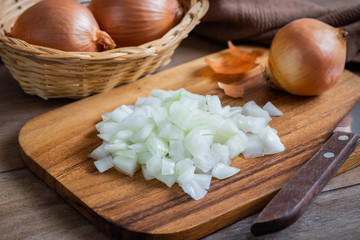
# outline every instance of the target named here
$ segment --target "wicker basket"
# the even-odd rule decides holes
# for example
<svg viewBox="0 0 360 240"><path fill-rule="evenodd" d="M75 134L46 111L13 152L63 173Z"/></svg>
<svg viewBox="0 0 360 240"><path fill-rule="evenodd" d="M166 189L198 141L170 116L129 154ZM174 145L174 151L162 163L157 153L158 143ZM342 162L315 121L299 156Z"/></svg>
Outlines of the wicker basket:
<svg viewBox="0 0 360 240"><path fill-rule="evenodd" d="M167 63L178 45L199 22L208 9L209 4L208 0L179 0L186 13L180 23L173 28L161 38L140 46L119 48L102 52L91 53L87 52L67 52L29 44L21 40L7 36L18 16L27 8L40 0L0 0L0 54L2 59L12 76L17 80L24 91L28 94L37 95L44 99L53 98L82 98L93 94L107 91L119 85L134 81L147 74L153 73L158 68Z"/></svg>

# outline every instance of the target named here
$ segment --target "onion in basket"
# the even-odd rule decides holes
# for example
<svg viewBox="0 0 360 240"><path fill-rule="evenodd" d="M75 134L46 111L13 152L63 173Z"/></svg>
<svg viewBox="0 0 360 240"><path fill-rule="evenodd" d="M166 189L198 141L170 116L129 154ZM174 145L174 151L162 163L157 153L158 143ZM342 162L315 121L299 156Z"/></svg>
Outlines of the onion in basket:
<svg viewBox="0 0 360 240"><path fill-rule="evenodd" d="M74 0L44 0L37 3L24 11L17 19L11 31L11 36L25 41L31 44L58 49L58 50L84 52L93 52L115 48L115 43L107 33L99 29L99 26L91 12L84 6Z"/></svg>
<svg viewBox="0 0 360 240"><path fill-rule="evenodd" d="M181 7L177 0L143 0L139 1L129 0L92 0L89 5L89 9L91 10L99 24L101 29L107 32L114 40L118 47L137 46L161 37L179 22L182 16L183 12Z"/></svg>
<svg viewBox="0 0 360 240"><path fill-rule="evenodd" d="M91 158L95 159L95 165L100 173L114 167L119 171L130 176L134 175L140 167L146 180L157 178L170 188L175 182L179 184L186 193L196 200L204 197L210 184L212 178L225 179L237 173L239 169L231 165L232 159L242 153L247 157L256 157L280 152L284 150L284 146L281 142L276 130L270 127L268 123L271 119L269 112L260 107L253 101L248 102L242 107L222 106L218 96L209 95L205 96L193 94L183 89L168 91L154 89L147 98L139 98L134 105L123 105L110 112L104 114L101 121L96 126L103 143L90 154ZM269 102L265 107L278 116L282 113Z"/></svg>

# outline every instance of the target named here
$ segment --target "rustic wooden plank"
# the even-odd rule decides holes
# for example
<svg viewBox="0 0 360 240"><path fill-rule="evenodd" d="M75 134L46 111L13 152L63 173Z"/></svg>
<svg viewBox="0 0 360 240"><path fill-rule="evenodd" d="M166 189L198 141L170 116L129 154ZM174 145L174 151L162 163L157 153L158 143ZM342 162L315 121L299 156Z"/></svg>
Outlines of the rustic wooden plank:
<svg viewBox="0 0 360 240"><path fill-rule="evenodd" d="M0 118L1 123L0 128L2 132L7 131L12 127L14 133L9 135L12 139L10 142L8 138L0 138L0 152L5 154L1 155L0 165L15 166L15 168L7 167L5 169L9 170L17 168L24 165L18 154L17 143L17 133L20 128L14 129L14 127L21 126L29 119L37 115L31 112L35 111L39 114L50 110L42 107L46 104L37 101L36 97L23 94L16 82L12 79L3 65L0 65L0 68L2 85L0 89L0 107L1 111ZM33 236L40 235L47 236L47 239L62 239L62 234L67 233L67 239L80 239L77 234L77 228L74 229L68 226L67 221L61 217L65 214L54 215L51 211L43 211L44 202L39 198L32 198L35 202L39 200L42 204L37 205L37 209L32 209L32 214L41 214L41 217L37 216L32 216L28 218L21 217L22 213L26 213L30 211L28 207L33 205L32 200L24 204L18 204L18 214L14 215L7 215L7 224L0 226L1 233L8 233L13 231L12 223L17 226L18 238L10 238L13 239L29 239ZM250 235L249 228L256 215L253 215L215 233L213 238L208 237L205 239L255 239ZM185 48L180 47L176 51L172 62L163 69L191 60L188 56L200 49L208 53L214 52L217 50L209 51L201 46L209 46L208 42L201 39L194 40L195 36L193 35L183 41L182 45L188 43ZM27 196L28 185L36 184L32 181L28 181L14 184L7 178L5 185L10 185L12 189L16 189L20 201L25 202L27 201L21 198ZM337 211L332 211L333 220L324 222L322 231L327 232L327 229L337 229ZM20 111L24 113L13 119L12 122L19 121L23 124L15 125L5 124L7 116ZM341 202L333 202L325 208L331 209L340 208L339 212L347 206L346 199ZM349 178L347 172L334 178L344 177L351 179L359 179L360 173L355 171ZM35 180L43 187L39 187L38 195L46 194L49 190L45 185L38 180ZM360 75L359 66L355 64L347 64L347 68L352 71ZM300 232L296 239L314 239L317 233L314 230L313 235L304 233L306 235L302 238ZM324 190L331 184L338 185L343 187L347 186L347 181L340 182L331 180ZM63 205L65 203L59 196L57 201L53 201L54 207L57 208L57 204ZM353 223L352 228L347 229L351 234L360 226ZM69 212L75 215L80 215L70 207L64 211L71 215ZM339 221L346 223L355 219L340 218ZM92 224L85 221L81 221L85 229ZM291 231L283 238L280 237L275 239L287 239L291 238ZM107 239L101 237L97 238L96 232L93 239L90 235L88 240L95 239ZM39 226L34 228L26 228L29 223ZM323 208L316 208L315 210L320 216ZM29 106L32 101L32 108L21 108L27 103ZM50 225L45 219L55 218L59 221L52 220ZM1 205L0 210L0 215L7 206ZM16 174L17 171L5 172L5 174ZM57 101L47 100L52 104L56 104ZM15 161L19 163L19 166L12 165ZM7 189L2 184L0 189ZM329 5L333 2L324 1ZM198 54L205 55L200 50ZM50 226L53 224L56 226L56 229ZM1 191L0 198L3 196L3 191ZM21 174L16 177L23 178ZM359 192L355 188L353 192ZM238 227L243 224L245 227ZM331 237L330 233L326 238ZM5 104L7 108L2 108ZM223 235L218 235L220 231ZM192 47L195 43L196 48ZM352 197L359 198L357 195ZM32 117L25 117L28 115ZM349 188L352 189L350 184Z"/></svg>
<svg viewBox="0 0 360 240"><path fill-rule="evenodd" d="M51 110L44 105L57 105L57 101L50 100L45 104L38 100L33 96L25 95L15 81L10 76L4 65L0 65L1 86L0 91L0 130L3 134L0 134L0 172L19 168L24 166L23 161L19 158L17 150L17 135L19 128L28 120L39 114ZM46 207L46 202L41 201L41 198L32 198L27 201L23 197L28 196L27 191L29 191L28 185L36 184L32 181L20 182L13 183L8 177L4 185L10 185L10 189L16 189L17 195L21 203L17 204L18 210L16 215L11 214L7 215L7 224L0 224L0 239L4 238L5 234L13 231L12 222L16 229L18 238L7 238L10 239L32 239L32 236L47 236L41 239L64 239L63 234L67 234L65 239L81 239L76 231L80 228L72 228L62 217L64 213L54 215L51 211L44 211L44 204ZM343 209L347 210L347 197L340 201L332 202L325 207L311 208L321 216L323 209L339 209L331 212L333 217L332 220L322 222L323 229L316 231L297 233L296 239L315 239L318 235L318 231L329 232L324 239L332 239L332 232L340 227L342 223L346 224L350 221L359 220L358 215L352 219L347 217L337 218L338 215L342 215ZM200 56L221 50L214 47L217 43L210 44L209 41L201 38L197 39L196 35L190 34L189 38L185 39L176 51L171 63L162 70L199 57L199 55L193 55L196 51ZM249 229L250 225L255 218L255 214L240 221L239 222L221 230L222 236L215 232L214 237L209 237L205 239L254 239L249 233ZM340 7L344 6L344 1L312 0L328 7ZM345 230L344 237L340 236L339 239L356 239L355 237L351 238L347 236L359 229L359 224L350 224L352 228L346 228ZM346 68L360 75L360 69L358 64L349 63ZM347 181L331 181L325 188L326 190L332 183L336 189L338 185L343 187L347 186ZM48 189L38 180L36 182L43 187L39 187L38 195L47 195ZM290 231L271 239L294 239ZM21 215L30 211L29 206L33 206L32 200L35 201L36 209L32 209L31 214L36 215L26 218ZM59 205L63 205L64 201L60 198L52 203L55 209ZM87 239L107 239L95 233ZM64 212L79 215L71 208L64 207ZM360 172L354 172L349 179L359 179ZM10 125L6 118L14 114L18 116L12 119ZM80 221L84 226L82 229L86 230L89 224L87 221ZM345 4L358 3L358 0L348 0ZM3 195L3 189L7 189L2 183L1 188L0 199ZM349 188L354 192L359 193L359 189L353 189L350 184ZM0 215L7 206L1 205L0 210ZM5 172L5 174L17 174L17 171ZM348 197L351 199L359 199L358 195ZM350 176L346 173L334 178ZM30 224L38 227L30 228L26 227ZM20 174L15 176L22 179L23 175ZM45 220L52 219L50 224ZM43 204L36 204L37 201ZM52 227L53 223L57 228ZM70 215L70 219L75 218ZM243 228L239 227L242 223ZM27 107L32 104L31 108ZM329 194L333 194L332 190ZM344 215L348 212L344 211ZM306 219L305 215L302 219Z"/></svg>
<svg viewBox="0 0 360 240"><path fill-rule="evenodd" d="M11 76L4 64L0 64L1 87L0 90L0 132L1 130L0 139L0 160L0 173L6 171L17 169L25 166L19 155L18 146L18 135L21 128L26 122L40 114L68 103L73 102L73 100L65 99L56 99L45 101L36 96L26 95L21 89L16 81Z"/></svg>
<svg viewBox="0 0 360 240"><path fill-rule="evenodd" d="M96 239L109 239L104 235L85 219L74 209L69 206L63 199L50 189L27 169L21 170L8 172L0 174L0 188L3 192L0 196L0 231L4 239L29 239L33 238L50 239L85 239L89 240ZM355 234L358 228L355 221L358 217L351 218L345 216L349 213L351 215L356 206L351 205L347 207L348 198L357 200L359 191L355 188L348 188L348 190L355 194L351 196L347 195L341 201L328 201L325 206L320 198L314 201L317 205L309 207L308 211L314 211L310 216L307 212L295 224L305 226L315 212L317 221L321 221L325 231L328 229L336 229L339 224L348 226L344 236L351 236ZM221 239L253 239L249 230L251 223L255 220L256 214L255 214L202 239L204 240ZM345 173L333 178L325 189L331 186L331 190L344 189L344 186L350 186L359 185L360 167L358 167ZM292 237L292 228L281 231L282 233L255 239L288 239ZM308 231L303 233L304 237L299 232L296 239L307 239L312 238L317 235L317 231L307 226ZM331 211L332 219L322 221L319 217L325 212ZM330 199L335 191L327 191ZM339 214L343 217L337 218ZM350 238L339 238L342 239L352 239Z"/></svg>
<svg viewBox="0 0 360 240"><path fill-rule="evenodd" d="M213 73L202 58L124 86L107 93L94 96L57 109L34 119L21 130L20 141L27 165L82 213L99 227L111 234L129 237L139 231L142 236L163 238L164 237L175 238L179 237L198 238L238 220L258 210L266 204L270 198L312 154L316 152L329 136L332 129L356 101L360 86L359 78L347 70L337 86L318 97L307 98L295 96L271 89L263 83L247 89L247 93L243 99L237 100L227 97L217 87L217 81L233 81L240 76L220 76ZM271 101L286 113L283 118L275 118L270 124L278 130L281 138L287 148L285 152L277 155L250 160L240 157L235 159L233 164L243 170L237 176L221 181L214 180L207 196L202 200L194 201L176 186L169 190L157 181L144 181L141 172L130 178L113 171L99 175L87 156L100 142L96 137L95 125L100 119L100 115L113 109L121 104L131 104L140 96L146 96L153 88L176 89L184 87L190 91L200 94L218 94L225 105L239 106L250 100L254 100L261 105ZM346 163L358 165L359 147Z"/></svg>
<svg viewBox="0 0 360 240"><path fill-rule="evenodd" d="M1 191L0 198L0 239L77 239L81 240L94 239L109 239L92 224L82 216L57 194L32 173L27 169L22 169L13 171L5 172L0 174L0 187Z"/></svg>
<svg viewBox="0 0 360 240"><path fill-rule="evenodd" d="M328 184L326 185L322 191L323 192L327 192L340 188L351 187L351 186L360 184L360 167L356 167L356 168L350 170L343 174L338 175L330 180Z"/></svg>
<svg viewBox="0 0 360 240"><path fill-rule="evenodd" d="M335 132L316 154L303 165L281 189L266 207L261 212L254 223L251 227L252 233L257 236L274 232L281 230L289 226L298 219L307 208L312 201L321 191L327 184L352 151L357 145L360 138L357 134L353 133ZM336 155L332 158L328 158L322 155L328 151ZM345 135L350 139L347 141L339 141L339 137Z"/></svg>
<svg viewBox="0 0 360 240"><path fill-rule="evenodd" d="M321 193L316 200L310 205L308 209L300 219L288 228L279 232L266 235L254 238L249 231L250 226L257 215L254 215L238 222L228 228L223 229L207 237L202 239L206 240L225 239L229 240L254 239L260 240L297 239L357 239L360 234L359 225L359 215L360 203L358 200L358 191L360 191L360 186L358 185L350 188L341 189L331 193ZM346 201L345 205L338 203Z"/></svg>
<svg viewBox="0 0 360 240"><path fill-rule="evenodd" d="M360 166L347 172L333 178L313 202L309 206L303 215L291 226L279 232L257 237L255 238L250 232L250 226L254 221L258 214L252 215L212 234L201 239L210 240L225 239L230 240L255 239L259 240L288 239L357 239L360 234L359 226L360 206L359 198L360 184Z"/></svg>

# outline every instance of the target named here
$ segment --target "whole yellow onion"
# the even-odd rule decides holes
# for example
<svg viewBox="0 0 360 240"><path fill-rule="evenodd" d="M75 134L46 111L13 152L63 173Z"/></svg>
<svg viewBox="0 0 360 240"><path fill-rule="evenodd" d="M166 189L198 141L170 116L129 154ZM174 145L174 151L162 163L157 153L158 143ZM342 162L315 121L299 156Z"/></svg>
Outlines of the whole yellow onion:
<svg viewBox="0 0 360 240"><path fill-rule="evenodd" d="M183 10L177 0L92 0L89 5L89 8L94 15L102 30L106 31L112 38L118 47L137 46L154 40L160 38L180 21L183 14Z"/></svg>
<svg viewBox="0 0 360 240"><path fill-rule="evenodd" d="M115 43L107 33L100 30L99 26L90 10L75 0L42 0L27 9L17 18L11 31L11 36L25 41L31 44L52 48L65 51L89 52L93 52L111 49L115 48Z"/></svg>
<svg viewBox="0 0 360 240"><path fill-rule="evenodd" d="M296 95L310 96L319 95L336 84L344 71L346 58L346 48L347 32L339 28L335 28L318 20L309 18L303 18L294 21L286 25L278 31L271 43L268 62L268 66L266 70L268 80L276 87Z"/></svg>

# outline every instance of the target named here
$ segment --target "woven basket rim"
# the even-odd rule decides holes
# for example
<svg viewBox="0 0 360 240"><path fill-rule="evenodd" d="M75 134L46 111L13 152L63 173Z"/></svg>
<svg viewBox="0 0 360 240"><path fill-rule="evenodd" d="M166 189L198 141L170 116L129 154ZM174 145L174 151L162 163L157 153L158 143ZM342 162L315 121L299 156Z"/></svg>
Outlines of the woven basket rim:
<svg viewBox="0 0 360 240"><path fill-rule="evenodd" d="M155 55L161 51L170 47L175 43L185 38L194 27L198 24L200 20L206 13L209 7L209 0L191 0L189 10L184 15L181 21L171 29L162 37L153 41L138 46L134 46L117 48L100 52L78 52L64 51L52 48L30 44L25 41L15 38L6 35L6 32L0 34L0 56L2 53L1 48L6 47L10 48L25 55L30 55L44 58L61 59L65 58L68 59L103 60L127 60L147 57L148 56Z"/></svg>

